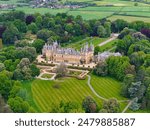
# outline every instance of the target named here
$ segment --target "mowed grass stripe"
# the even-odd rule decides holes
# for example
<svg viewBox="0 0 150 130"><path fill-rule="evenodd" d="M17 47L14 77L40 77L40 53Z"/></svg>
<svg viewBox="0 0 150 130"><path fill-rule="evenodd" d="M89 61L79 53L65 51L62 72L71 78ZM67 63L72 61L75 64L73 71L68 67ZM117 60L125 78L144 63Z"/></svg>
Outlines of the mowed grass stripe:
<svg viewBox="0 0 150 130"><path fill-rule="evenodd" d="M126 99L124 98L120 95L120 91L121 87L120 83L113 79L107 77L103 78L104 77L98 77L94 75L92 75L91 83L97 93L102 96L106 98L112 98L112 97L116 98L120 100L121 99Z"/></svg>
<svg viewBox="0 0 150 130"><path fill-rule="evenodd" d="M39 86L34 84L36 89L34 90L36 95L38 96L38 100L39 100L44 104L42 105L46 108L49 108L49 106L47 102L48 100L46 99L48 99L46 95L46 91L38 87Z"/></svg>
<svg viewBox="0 0 150 130"><path fill-rule="evenodd" d="M100 99L92 92L87 84L87 79L83 80L79 80L75 78L64 78L62 81L64 82L54 81L48 81L36 80L32 82L32 91L34 100L36 104L42 112L48 112L54 103L57 104L61 101L69 102L68 101L76 102L82 105L82 104L83 99L87 96L90 96L94 98L98 105L99 106L101 106L102 102L102 100ZM114 97L118 99L123 99L123 97L121 97L119 93L120 91L120 82L117 81L111 78L105 77L106 78L98 77L96 76L91 74L92 80L91 78L91 83L96 92L100 95L106 98L110 98ZM57 89L52 87L54 84L59 84L60 86L61 87Z"/></svg>
<svg viewBox="0 0 150 130"><path fill-rule="evenodd" d="M40 99L39 96L38 91L37 93L34 89L34 92L33 97L36 104L42 112L45 111L46 108L45 103L42 99L41 101L41 97Z"/></svg>
<svg viewBox="0 0 150 130"><path fill-rule="evenodd" d="M94 81L98 82L94 85L97 86L98 93L102 94L100 92L102 91L104 93L102 93L106 98L115 97L119 97L114 93L118 91L117 87L112 89L111 90L110 92L110 86L111 86L115 85L111 82L108 82L111 80L101 80L100 84L98 81L94 80ZM100 86L102 87L99 87ZM110 93L107 93L108 92Z"/></svg>
<svg viewBox="0 0 150 130"><path fill-rule="evenodd" d="M84 94L82 90L80 89L85 85L80 84L83 82L80 83L80 82L75 83L74 79L69 79L70 81L69 80L68 85L66 84L70 89L71 94L75 96L72 98L77 97L74 99L77 99L77 101L81 102L81 97L83 97L83 93ZM72 86L72 87L69 86L73 85ZM76 79L75 78L75 80L76 80ZM70 82L70 83L69 84L69 82Z"/></svg>
<svg viewBox="0 0 150 130"><path fill-rule="evenodd" d="M68 86L66 87L70 92L72 100L73 99L77 101L77 102L81 102L81 100L79 99L81 99L77 94L76 84L72 81L70 79L70 83L68 82L67 81L65 85ZM72 85L74 87L68 87L71 86Z"/></svg>

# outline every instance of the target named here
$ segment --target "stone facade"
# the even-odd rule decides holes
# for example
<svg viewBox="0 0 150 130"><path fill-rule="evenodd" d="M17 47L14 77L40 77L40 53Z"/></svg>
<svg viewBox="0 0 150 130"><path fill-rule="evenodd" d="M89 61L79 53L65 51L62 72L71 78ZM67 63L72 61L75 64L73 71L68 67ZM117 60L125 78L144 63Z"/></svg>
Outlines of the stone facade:
<svg viewBox="0 0 150 130"><path fill-rule="evenodd" d="M82 47L80 51L78 51L72 48L64 48L60 47L58 43L56 42L54 42L53 45L46 44L43 46L42 53L43 57L46 57L49 61L56 62L62 62L74 64L86 64L90 63L93 59L94 53L94 47L91 43L91 45L86 44Z"/></svg>

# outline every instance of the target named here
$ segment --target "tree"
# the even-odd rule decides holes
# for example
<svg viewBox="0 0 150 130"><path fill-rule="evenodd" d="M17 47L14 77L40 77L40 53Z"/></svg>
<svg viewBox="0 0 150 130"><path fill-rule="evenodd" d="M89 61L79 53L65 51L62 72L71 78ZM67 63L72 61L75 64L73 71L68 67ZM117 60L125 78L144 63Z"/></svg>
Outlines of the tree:
<svg viewBox="0 0 150 130"><path fill-rule="evenodd" d="M17 48L17 50L15 52L15 58L20 59L24 58L28 58L30 61L31 62L35 60L37 55L36 50L34 47L29 47L28 46L21 48Z"/></svg>
<svg viewBox="0 0 150 130"><path fill-rule="evenodd" d="M60 63L57 67L56 69L57 77L62 77L66 75L68 70L67 71L67 67L65 63Z"/></svg>
<svg viewBox="0 0 150 130"><path fill-rule="evenodd" d="M2 39L0 37L0 49L4 48L3 47Z"/></svg>
<svg viewBox="0 0 150 130"><path fill-rule="evenodd" d="M135 76L131 74L127 74L124 79L123 82L122 86L121 93L124 97L129 97L128 89L130 88L135 79Z"/></svg>
<svg viewBox="0 0 150 130"><path fill-rule="evenodd" d="M125 36L130 35L136 32L135 30L127 28L126 26L120 33L118 37L119 39L123 39Z"/></svg>
<svg viewBox="0 0 150 130"><path fill-rule="evenodd" d="M144 35L140 32L136 32L132 34L132 36L135 40L136 38L136 41L145 40L147 39L145 35Z"/></svg>
<svg viewBox="0 0 150 130"><path fill-rule="evenodd" d="M30 62L28 58L23 58L18 65L16 70L14 72L14 76L13 74L14 79L23 80L21 79L25 80L28 80L32 78L32 72L30 68Z"/></svg>
<svg viewBox="0 0 150 130"><path fill-rule="evenodd" d="M133 64L135 66L136 70L140 68L139 67L144 63L145 56L146 56L144 52L140 51L139 52L135 52L130 55L130 60L131 64Z"/></svg>
<svg viewBox="0 0 150 130"><path fill-rule="evenodd" d="M128 53L129 47L132 46L130 45L134 43L134 40L132 36L128 35L126 36L121 40L118 40L117 45L116 51L117 51L125 55L129 54Z"/></svg>
<svg viewBox="0 0 150 130"><path fill-rule="evenodd" d="M37 16L36 19L35 24L36 22L37 27L41 29L42 27L42 16Z"/></svg>
<svg viewBox="0 0 150 130"><path fill-rule="evenodd" d="M141 40L137 42L136 42L130 46L128 51L128 55L130 55L134 52L144 51L142 52L146 53L150 53L150 42L147 40Z"/></svg>
<svg viewBox="0 0 150 130"><path fill-rule="evenodd" d="M138 31L139 31L143 28L145 28L145 23L142 21L135 21L131 23L130 23L129 27Z"/></svg>
<svg viewBox="0 0 150 130"><path fill-rule="evenodd" d="M13 62L10 58L9 60L5 60L4 63L4 64L6 68L6 70L11 71L11 72L15 70L20 61L21 60L17 59Z"/></svg>
<svg viewBox="0 0 150 130"><path fill-rule="evenodd" d="M99 46L96 46L94 49L94 55L98 55L99 52L101 52L101 50Z"/></svg>
<svg viewBox="0 0 150 130"><path fill-rule="evenodd" d="M147 106L148 110L150 107L150 83L149 86L147 89L146 94Z"/></svg>
<svg viewBox="0 0 150 130"><path fill-rule="evenodd" d="M34 23L32 23L28 25L28 30L29 30L34 34L36 34L38 30L38 28L36 24Z"/></svg>
<svg viewBox="0 0 150 130"><path fill-rule="evenodd" d="M145 35L149 38L150 38L150 29L145 28L141 30L141 33Z"/></svg>
<svg viewBox="0 0 150 130"><path fill-rule="evenodd" d="M109 22L105 22L104 27L106 31L106 37L110 37L111 33L111 23Z"/></svg>
<svg viewBox="0 0 150 130"><path fill-rule="evenodd" d="M140 106L140 104L138 102L138 98L134 98L132 102L132 103L129 108L134 111L139 110Z"/></svg>
<svg viewBox="0 0 150 130"><path fill-rule="evenodd" d="M106 29L101 25L100 25L97 30L97 32L98 36L104 38L102 37L106 37Z"/></svg>
<svg viewBox="0 0 150 130"><path fill-rule="evenodd" d="M121 56L112 56L110 57L106 60L106 61L108 68L108 73L111 77L112 76L121 81L123 81L124 77L126 76L126 71L127 73L126 69L128 69L131 64L129 62L129 58L125 56L119 57Z"/></svg>
<svg viewBox="0 0 150 130"><path fill-rule="evenodd" d="M6 29L6 27L5 26L1 26L0 24L0 39L1 39L3 34Z"/></svg>
<svg viewBox="0 0 150 130"><path fill-rule="evenodd" d="M4 70L5 69L5 65L2 63L0 63L0 72Z"/></svg>
<svg viewBox="0 0 150 130"><path fill-rule="evenodd" d="M10 105L7 105L1 95L0 96L0 113L11 113L12 111L9 106Z"/></svg>
<svg viewBox="0 0 150 130"><path fill-rule="evenodd" d="M52 31L50 31L46 29L41 29L43 30L39 30L37 33L37 37L40 39L44 40L46 42L48 38L50 38L52 36L56 36L56 34Z"/></svg>
<svg viewBox="0 0 150 130"><path fill-rule="evenodd" d="M94 67L94 71L93 71L96 75L101 76L106 76L108 73L107 63L104 61L99 61L95 68Z"/></svg>
<svg viewBox="0 0 150 130"><path fill-rule="evenodd" d="M41 39L37 39L33 42L32 46L36 48L37 53L41 53L42 51L42 49L45 43L45 41Z"/></svg>
<svg viewBox="0 0 150 130"><path fill-rule="evenodd" d="M112 31L115 32L119 32L123 30L124 28L129 26L129 24L127 23L128 22L121 19L118 19L112 22Z"/></svg>
<svg viewBox="0 0 150 130"><path fill-rule="evenodd" d="M35 64L33 64L30 66L32 73L32 77L38 76L40 73L40 69L38 68L37 67Z"/></svg>
<svg viewBox="0 0 150 130"><path fill-rule="evenodd" d="M28 15L30 16L26 16L26 24L30 24L35 21L35 19L33 15Z"/></svg>
<svg viewBox="0 0 150 130"><path fill-rule="evenodd" d="M85 98L82 103L82 106L86 113L93 113L97 112L97 108L98 110L96 102L93 100L95 99L93 99L89 96Z"/></svg>
<svg viewBox="0 0 150 130"><path fill-rule="evenodd" d="M142 81L137 81L139 82L132 82L131 86L128 90L130 97L131 98L138 98L138 100L142 99L146 90L145 86L140 82Z"/></svg>
<svg viewBox="0 0 150 130"><path fill-rule="evenodd" d="M58 104L53 104L53 106L51 108L50 112L53 113L79 113L83 112L83 111L78 103L74 102L66 102L62 101Z"/></svg>
<svg viewBox="0 0 150 130"><path fill-rule="evenodd" d="M26 33L27 29L26 23L21 21L21 20L16 19L14 22L14 24L17 28L19 32Z"/></svg>
<svg viewBox="0 0 150 130"><path fill-rule="evenodd" d="M12 24L10 24L5 31L2 36L3 42L5 44L14 44L16 40L20 39L21 37L21 36L17 28Z"/></svg>
<svg viewBox="0 0 150 130"><path fill-rule="evenodd" d="M29 105L26 101L23 101L23 99L17 96L18 97L13 98L9 98L8 103L13 111L13 112L18 113L24 113L28 112L30 106Z"/></svg>
<svg viewBox="0 0 150 130"><path fill-rule="evenodd" d="M67 32L72 34L73 32L73 24L71 23L69 23L65 25L65 29Z"/></svg>
<svg viewBox="0 0 150 130"><path fill-rule="evenodd" d="M107 100L109 101L104 101L103 105L103 109L101 110L104 110L108 113L116 113L120 112L120 105L116 99L112 98L112 99Z"/></svg>
<svg viewBox="0 0 150 130"><path fill-rule="evenodd" d="M6 101L7 100L10 92L12 88L12 83L11 79L12 77L12 73L11 73L7 71L4 71L0 72L0 93L3 97Z"/></svg>
<svg viewBox="0 0 150 130"><path fill-rule="evenodd" d="M15 81L13 86L10 92L9 98L13 98L17 96L17 95L21 89L21 82L17 81Z"/></svg>

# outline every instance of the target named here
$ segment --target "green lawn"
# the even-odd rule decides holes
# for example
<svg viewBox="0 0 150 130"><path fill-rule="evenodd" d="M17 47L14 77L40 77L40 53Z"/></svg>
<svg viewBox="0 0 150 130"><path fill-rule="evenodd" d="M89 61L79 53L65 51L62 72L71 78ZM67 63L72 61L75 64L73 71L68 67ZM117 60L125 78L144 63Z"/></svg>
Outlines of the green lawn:
<svg viewBox="0 0 150 130"><path fill-rule="evenodd" d="M81 104L83 99L87 96L90 96L94 98L99 105L101 104L101 100L99 99L95 96L87 85L87 83L86 85L87 80L78 80L74 78L68 78L61 81L46 81L38 80L33 81L32 86L32 88L33 98L37 106L39 106L40 111L44 112L48 112L53 103L59 103L61 100L66 101L73 101ZM51 87L56 83L58 83L59 82L59 83L61 87L58 89Z"/></svg>
<svg viewBox="0 0 150 130"><path fill-rule="evenodd" d="M100 47L101 52L102 51L106 51L111 49L115 47L116 43L118 40L119 39L116 39Z"/></svg>
<svg viewBox="0 0 150 130"><path fill-rule="evenodd" d="M69 11L68 14L71 15L75 16L80 15L84 18L83 19L87 20L94 19L100 19L105 18L113 14L113 12L108 12L94 11L84 11L72 10L74 11Z"/></svg>
<svg viewBox="0 0 150 130"><path fill-rule="evenodd" d="M106 38L92 37L88 37L84 39L77 42L71 43L67 43L69 44L65 43L67 44L63 47L67 47L74 48L80 50L82 46L86 43L90 43L88 44L92 43L95 47L96 46L102 42L108 39Z"/></svg>
<svg viewBox="0 0 150 130"><path fill-rule="evenodd" d="M45 78L50 78L54 75L50 74L46 74L48 73L44 74L40 77Z"/></svg>
<svg viewBox="0 0 150 130"><path fill-rule="evenodd" d="M91 84L94 88L97 93L102 96L108 99L111 98L115 97L116 98L119 100L124 100L125 98L120 95L121 85L121 83L116 80L113 79L109 77L100 77L93 75L92 74Z"/></svg>
<svg viewBox="0 0 150 130"><path fill-rule="evenodd" d="M26 90L28 94L26 99L30 104L32 106L39 112L49 112L50 109L53 104L54 103L58 104L62 100L67 102L68 101L72 101L81 104L83 100L86 96L90 96L94 98L100 108L101 106L103 101L94 95L93 93L87 84L87 79L85 80L79 80L75 78L63 78L65 79L60 79L56 81L51 81L39 80L37 79L33 81L29 82L23 82L22 88ZM114 97L120 100L123 100L124 98L120 96L120 82L117 81L111 78L105 77L107 78L103 78L92 75L92 84L94 87L95 91L97 91L97 93L107 98L111 98ZM58 84L58 82L61 87L58 89L53 87L53 85ZM126 104L127 103L121 103L121 110L123 110ZM104 86L105 88L105 89L103 88Z"/></svg>

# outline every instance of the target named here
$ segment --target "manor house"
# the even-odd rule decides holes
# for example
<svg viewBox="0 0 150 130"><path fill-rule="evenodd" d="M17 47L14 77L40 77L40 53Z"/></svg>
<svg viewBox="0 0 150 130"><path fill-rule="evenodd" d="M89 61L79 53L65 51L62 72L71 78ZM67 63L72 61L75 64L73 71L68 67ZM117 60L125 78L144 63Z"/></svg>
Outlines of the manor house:
<svg viewBox="0 0 150 130"><path fill-rule="evenodd" d="M75 64L87 64L91 62L92 62L94 54L94 47L91 43L91 45L87 45L89 44L87 43L82 47L80 51L76 50L72 48L64 48L60 47L60 45L56 42L55 41L52 45L46 44L43 46L42 53L43 57L47 58L49 61L56 62L63 62Z"/></svg>

